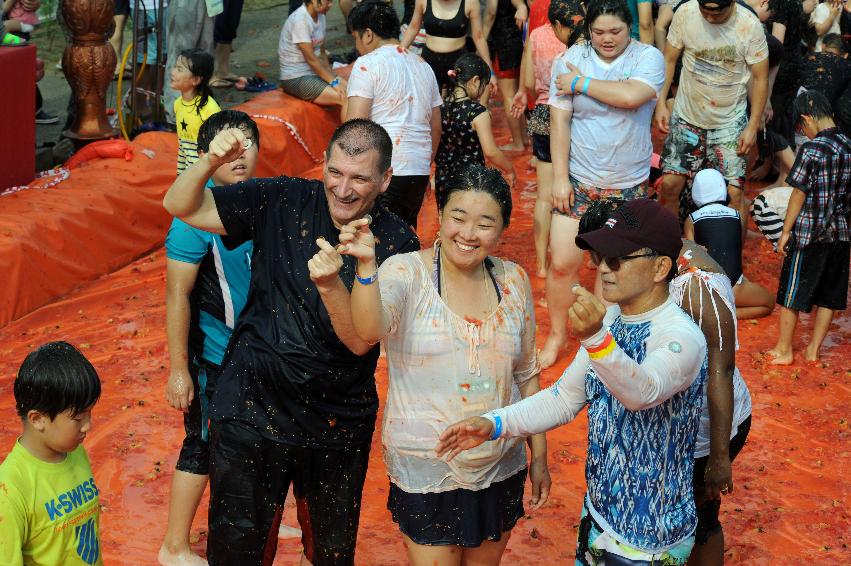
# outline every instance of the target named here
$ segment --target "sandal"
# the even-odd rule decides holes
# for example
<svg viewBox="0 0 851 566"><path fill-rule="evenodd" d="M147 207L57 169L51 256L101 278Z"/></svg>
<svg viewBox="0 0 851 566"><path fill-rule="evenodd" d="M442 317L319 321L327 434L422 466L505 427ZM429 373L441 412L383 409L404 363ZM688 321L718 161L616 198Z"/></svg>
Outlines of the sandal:
<svg viewBox="0 0 851 566"><path fill-rule="evenodd" d="M247 81L245 91L250 92L263 92L277 89L277 86L264 80L261 78L255 76Z"/></svg>
<svg viewBox="0 0 851 566"><path fill-rule="evenodd" d="M6 33L0 41L0 46L9 46L13 47L18 46L23 46L27 45L27 41L24 39L14 34L10 33Z"/></svg>

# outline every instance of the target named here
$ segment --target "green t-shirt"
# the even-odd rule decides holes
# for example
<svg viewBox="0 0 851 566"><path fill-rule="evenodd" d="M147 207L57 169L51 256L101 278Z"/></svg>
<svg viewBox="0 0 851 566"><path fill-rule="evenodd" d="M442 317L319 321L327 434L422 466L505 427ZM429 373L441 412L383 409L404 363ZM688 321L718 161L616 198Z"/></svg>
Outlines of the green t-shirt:
<svg viewBox="0 0 851 566"><path fill-rule="evenodd" d="M60 463L50 463L39 460L29 452L17 441L11 451L0 466L0 564L7 566L85 566L102 566L103 562L99 542L99 491L95 484L88 458L81 444Z"/></svg>

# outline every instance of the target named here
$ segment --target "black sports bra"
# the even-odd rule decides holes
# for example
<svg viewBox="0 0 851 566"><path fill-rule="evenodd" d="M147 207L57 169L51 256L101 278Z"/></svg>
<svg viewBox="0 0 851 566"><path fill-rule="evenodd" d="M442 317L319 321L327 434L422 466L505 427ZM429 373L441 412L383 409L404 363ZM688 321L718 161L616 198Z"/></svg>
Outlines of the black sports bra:
<svg viewBox="0 0 851 566"><path fill-rule="evenodd" d="M428 36L450 38L461 38L467 36L468 19L465 13L465 0L460 0L458 11L452 19L442 19L435 16L432 10L431 0L427 0L423 21L423 26Z"/></svg>

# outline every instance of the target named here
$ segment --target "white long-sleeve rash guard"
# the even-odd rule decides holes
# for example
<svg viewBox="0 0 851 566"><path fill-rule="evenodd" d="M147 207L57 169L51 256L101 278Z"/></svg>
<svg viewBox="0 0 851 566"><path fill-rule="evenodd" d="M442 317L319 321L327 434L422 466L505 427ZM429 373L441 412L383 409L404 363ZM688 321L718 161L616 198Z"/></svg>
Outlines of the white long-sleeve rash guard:
<svg viewBox="0 0 851 566"><path fill-rule="evenodd" d="M555 384L513 405L482 415L494 422L497 415L502 419L502 437L528 436L547 431L573 420L586 403L591 401L586 392L586 380L597 378L628 411L638 411L656 406L689 387L698 375L706 357L706 342L699 328L676 304L669 300L658 307L640 315L622 315L618 306L609 307L601 330L582 342L577 355ZM625 344L621 337L607 355L593 360L588 352L599 347L607 337L610 327L618 318L627 329L634 326L641 331L634 332L627 330L626 340L634 339L640 343ZM630 357L625 350L635 351L643 356Z"/></svg>

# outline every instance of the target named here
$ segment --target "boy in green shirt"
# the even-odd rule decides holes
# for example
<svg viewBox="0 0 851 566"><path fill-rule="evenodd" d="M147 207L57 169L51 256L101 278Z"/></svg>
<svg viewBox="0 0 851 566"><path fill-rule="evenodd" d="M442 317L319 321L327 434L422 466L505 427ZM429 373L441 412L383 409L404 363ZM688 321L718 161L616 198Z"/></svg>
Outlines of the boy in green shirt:
<svg viewBox="0 0 851 566"><path fill-rule="evenodd" d="M90 428L91 412L101 393L100 380L93 366L77 349L65 342L52 342L42 346L25 358L14 383L16 410L23 423L23 432L0 466L0 564L7 566L32 565L103 566L99 540L99 495L85 449L80 445Z"/></svg>

